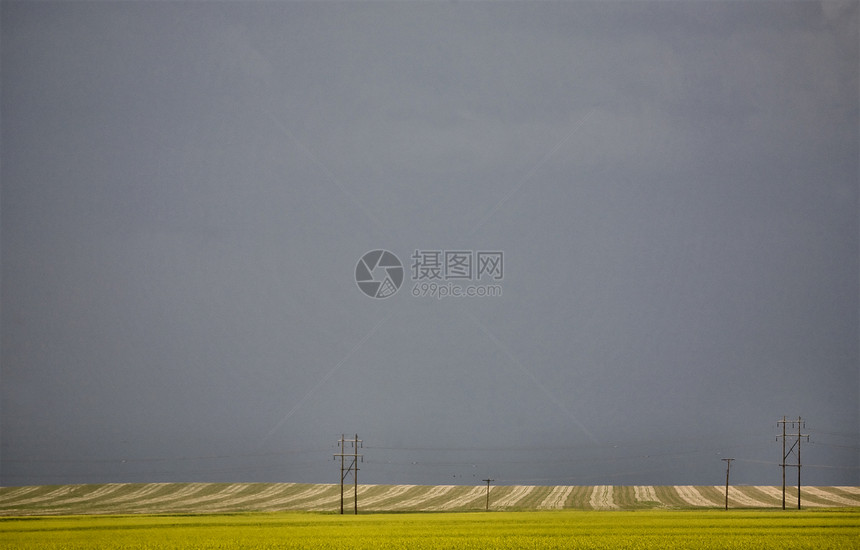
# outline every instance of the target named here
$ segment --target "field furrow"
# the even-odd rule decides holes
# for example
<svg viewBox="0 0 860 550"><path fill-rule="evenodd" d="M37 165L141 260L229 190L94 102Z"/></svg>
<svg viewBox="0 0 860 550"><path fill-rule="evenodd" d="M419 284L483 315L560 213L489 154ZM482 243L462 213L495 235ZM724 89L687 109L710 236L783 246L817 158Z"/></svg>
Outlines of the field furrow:
<svg viewBox="0 0 860 550"><path fill-rule="evenodd" d="M768 507L767 498L767 494L757 490L751 486L731 486L729 489L729 507L753 507L755 508ZM715 486L715 488L720 488L720 486ZM725 490L724 485L721 489Z"/></svg>
<svg viewBox="0 0 860 550"><path fill-rule="evenodd" d="M423 509L421 505L425 506L439 499L444 498L447 494L453 490L454 486L447 485L441 486L425 486L427 491L410 498L399 503L400 509L409 510Z"/></svg>
<svg viewBox="0 0 860 550"><path fill-rule="evenodd" d="M198 508L202 511L212 512L247 509L254 509L254 503L265 503L271 501L294 486L294 483L277 483L255 492L245 495L236 497L225 502L220 502L204 504Z"/></svg>
<svg viewBox="0 0 860 550"><path fill-rule="evenodd" d="M150 498L143 504L149 512L160 511L174 511L180 509L193 509L205 503L228 501L237 494L247 489L249 484L241 483L237 483L224 486L219 491L212 493L205 492L205 487L199 488L192 493L185 497L183 501L178 505L172 494L168 495ZM136 509L139 503L135 503Z"/></svg>
<svg viewBox="0 0 860 550"><path fill-rule="evenodd" d="M628 508L633 507L637 504L635 498L635 492L632 486L614 486L612 496L614 504L619 508Z"/></svg>
<svg viewBox="0 0 860 550"><path fill-rule="evenodd" d="M574 486L558 486L553 488L549 495L539 504L537 508L542 509L562 509L566 500L573 490Z"/></svg>
<svg viewBox="0 0 860 550"><path fill-rule="evenodd" d="M763 486L744 486L747 494L760 502L762 507L775 507L780 505L780 498L775 497L772 493ZM715 486L712 490L719 491L721 502L724 503L725 493L725 486ZM734 487L730 487L729 495L731 496Z"/></svg>
<svg viewBox="0 0 860 550"><path fill-rule="evenodd" d="M37 496L32 496L28 498L20 499L11 504L17 507L23 505L30 505L41 502L50 501L59 497L70 495L78 486L62 486L50 491L42 493Z"/></svg>
<svg viewBox="0 0 860 550"><path fill-rule="evenodd" d="M462 490L458 491L459 495L437 506L427 508L427 510L432 510L436 511L443 510L450 510L467 507L473 502L486 497L486 488L481 486L477 486L467 489L464 493Z"/></svg>
<svg viewBox="0 0 860 550"><path fill-rule="evenodd" d="M339 487L335 486L337 490L323 495L314 501L303 504L302 509L314 511L331 511L339 508L341 495ZM360 509L363 501L362 496L372 490L374 486L368 485L359 485L356 492L352 486L345 486L343 495L344 499L344 506L350 508L354 507L356 493L358 497L358 505Z"/></svg>
<svg viewBox="0 0 860 550"><path fill-rule="evenodd" d="M860 494L855 498L848 498L839 495L822 487L806 487L806 493L822 499L836 506L860 506ZM803 497L801 493L801 501Z"/></svg>
<svg viewBox="0 0 860 550"><path fill-rule="evenodd" d="M132 501L127 507L127 509L143 508L157 508L161 511L173 504L179 503L181 507L194 506L199 503L194 497L208 488L210 484L202 483L191 483L187 484L172 484L166 485L164 492L150 497Z"/></svg>
<svg viewBox="0 0 860 550"><path fill-rule="evenodd" d="M493 507L500 508L511 507L515 506L530 493L535 489L535 486L513 486L509 492L501 497L494 500L492 503Z"/></svg>
<svg viewBox="0 0 860 550"><path fill-rule="evenodd" d="M58 499L51 502L51 506L65 506L70 504L91 502L115 493L123 486L120 484L107 484L100 486L90 486L89 489L79 496L70 497Z"/></svg>
<svg viewBox="0 0 860 550"><path fill-rule="evenodd" d="M781 506L782 491L780 487L772 486L756 486L754 487L767 496L770 500L774 506Z"/></svg>
<svg viewBox="0 0 860 550"><path fill-rule="evenodd" d="M177 483L115 484L0 488L0 515L142 514L147 513L223 513L246 511L336 511L340 505L340 486L333 484L257 483ZM495 509L591 509L595 510L661 508L721 508L725 501L725 486L561 486L503 485L490 488L490 508ZM358 511L461 511L485 508L486 485L473 486L359 485L358 490ZM860 507L860 489L853 487L802 487L802 506L811 508ZM729 486L729 506L736 508L780 508L782 500L781 488L772 486ZM354 504L353 485L344 487L344 508L352 510ZM796 507L797 487L786 487L786 506Z"/></svg>
<svg viewBox="0 0 860 550"><path fill-rule="evenodd" d="M713 502L704 497L701 492L699 492L695 486L675 486L675 489L679 497L687 504L691 506L712 506Z"/></svg>
<svg viewBox="0 0 860 550"><path fill-rule="evenodd" d="M100 507L107 505L113 506L129 502L135 502L141 499L159 491L163 491L168 484L158 483L152 483L150 484L140 484L130 485L126 487L127 491L116 491L122 494L105 499L98 499L95 503Z"/></svg>
<svg viewBox="0 0 860 550"><path fill-rule="evenodd" d="M10 487L6 488L0 488L0 506L4 505L19 498L22 498L31 493L40 489L40 486L25 486L14 488Z"/></svg>
<svg viewBox="0 0 860 550"><path fill-rule="evenodd" d="M860 505L860 497L853 499L842 497L829 491L816 487L801 487L801 500L802 504L806 501L811 501L820 506L855 506Z"/></svg>
<svg viewBox="0 0 860 550"><path fill-rule="evenodd" d="M590 507L589 504L591 496L593 492L593 487L589 486L574 486L574 489L566 499L563 507L567 508L586 509Z"/></svg>
<svg viewBox="0 0 860 550"><path fill-rule="evenodd" d="M536 509L546 498L552 491L555 487L547 486L535 486L534 490L529 492L526 496L517 503L517 507L525 509Z"/></svg>
<svg viewBox="0 0 860 550"><path fill-rule="evenodd" d="M853 506L860 505L860 491L851 491L851 489L856 489L851 487L829 486L830 487L825 486L823 487L818 487L819 489L850 500L855 503Z"/></svg>
<svg viewBox="0 0 860 550"><path fill-rule="evenodd" d="M675 507L686 507L690 505L680 496L675 486L654 486L654 491L657 496L659 502L666 506Z"/></svg>
<svg viewBox="0 0 860 550"><path fill-rule="evenodd" d="M634 486L634 497L637 503L655 503L660 502L657 496L653 486Z"/></svg>
<svg viewBox="0 0 860 550"><path fill-rule="evenodd" d="M616 509L619 507L614 503L613 496L613 486L606 485L594 486L589 502L592 509Z"/></svg>
<svg viewBox="0 0 860 550"><path fill-rule="evenodd" d="M323 493L339 494L339 486L331 484L329 485L305 485L297 486L298 491L279 498L269 500L263 505L259 507L259 510L271 511L275 510L298 509L302 509L304 503L313 502Z"/></svg>
<svg viewBox="0 0 860 550"><path fill-rule="evenodd" d="M398 486L388 486L383 493L375 496L362 499L360 503L363 509L374 509L381 503L399 500L403 495L414 488L414 485L400 485ZM381 510L386 508L380 506Z"/></svg>

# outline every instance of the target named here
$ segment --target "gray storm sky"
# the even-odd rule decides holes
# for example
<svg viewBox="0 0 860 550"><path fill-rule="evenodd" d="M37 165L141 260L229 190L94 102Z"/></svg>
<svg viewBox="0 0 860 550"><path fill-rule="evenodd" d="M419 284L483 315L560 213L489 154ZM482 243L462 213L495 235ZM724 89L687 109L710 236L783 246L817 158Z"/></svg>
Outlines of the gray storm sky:
<svg viewBox="0 0 860 550"><path fill-rule="evenodd" d="M0 404L0 485L125 481L337 481L336 444L341 432L364 439L362 481L370 483L477 483L488 475L505 484L720 484L730 456L734 483L780 484L778 418L808 418L803 454L805 482L826 485L860 484L858 313L858 2L349 2L2 2L2 20L2 400ZM502 251L501 297L423 297L410 259L416 251ZM354 280L358 258L372 249L389 249L404 265L405 279L397 294L381 300L364 296Z"/></svg>

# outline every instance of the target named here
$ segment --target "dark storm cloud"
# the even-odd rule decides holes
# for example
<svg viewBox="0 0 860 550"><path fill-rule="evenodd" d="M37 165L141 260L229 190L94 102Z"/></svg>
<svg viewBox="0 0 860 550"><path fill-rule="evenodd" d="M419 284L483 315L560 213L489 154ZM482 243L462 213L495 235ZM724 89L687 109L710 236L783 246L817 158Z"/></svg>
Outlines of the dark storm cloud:
<svg viewBox="0 0 860 550"><path fill-rule="evenodd" d="M736 456L738 483L777 483L776 420L784 415L808 417L817 445L809 453L811 483L856 484L858 472L857 5L853 3L382 3L68 4L7 2L2 5L2 484L175 479L331 481L330 452L339 433L359 433L368 445L367 482L469 482L488 475L509 482L716 483L723 472L720 456ZM505 271L501 297L438 300L412 297L411 257L415 250L504 250ZM396 296L378 301L361 294L353 278L357 259L374 248L388 248L402 260L408 277Z"/></svg>

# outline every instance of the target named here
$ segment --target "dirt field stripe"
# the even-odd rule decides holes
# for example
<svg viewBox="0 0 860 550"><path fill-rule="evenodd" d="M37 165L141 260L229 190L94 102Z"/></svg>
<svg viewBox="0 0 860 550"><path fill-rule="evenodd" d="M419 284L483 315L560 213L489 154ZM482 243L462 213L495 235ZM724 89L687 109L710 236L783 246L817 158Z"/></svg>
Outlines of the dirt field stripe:
<svg viewBox="0 0 860 550"><path fill-rule="evenodd" d="M860 500L860 488L855 487L837 486L826 486L818 488L828 491L842 497L851 499Z"/></svg>
<svg viewBox="0 0 860 550"><path fill-rule="evenodd" d="M173 507L177 507L183 509L195 507L195 501L192 497L212 487L207 483L190 483L173 485L168 492L132 502L127 504L124 509L129 511L139 509L139 508L165 510Z"/></svg>
<svg viewBox="0 0 860 550"><path fill-rule="evenodd" d="M481 486L476 486L467 489L456 497L440 505L433 507L427 509L431 510L449 510L464 507L482 497L486 495L486 488ZM491 506L492 504L492 491L491 493Z"/></svg>
<svg viewBox="0 0 860 550"><path fill-rule="evenodd" d="M160 490L150 494L145 497L129 501L123 503L120 509L124 511L130 511L151 506L153 503L160 504L172 502L178 498L182 499L208 488L208 484L199 483L189 484L167 483L161 485Z"/></svg>
<svg viewBox="0 0 860 550"><path fill-rule="evenodd" d="M779 497L775 497L768 487L764 486L743 486L745 491L748 496L758 501L762 507L774 507L779 505L781 500ZM716 486L711 489L718 490L721 497L720 503L724 504L725 500L725 486ZM730 487L729 492L730 500L732 495L733 487Z"/></svg>
<svg viewBox="0 0 860 550"><path fill-rule="evenodd" d="M192 495L187 495L184 499L160 503L157 502L153 505L165 511L195 511L204 506L217 505L227 505L235 499L245 497L249 492L253 494L255 484L247 483L237 483L224 486L212 493L213 486L217 487L219 484L210 484L204 487Z"/></svg>
<svg viewBox="0 0 860 550"><path fill-rule="evenodd" d="M618 508L628 508L637 504L634 487L630 486L613 486L613 501Z"/></svg>
<svg viewBox="0 0 860 550"><path fill-rule="evenodd" d="M198 506L203 503L228 503L234 499L241 497L243 494L252 489L254 484L248 483L234 483L226 486L218 492L196 496L196 497L184 500L183 506L194 507Z"/></svg>
<svg viewBox="0 0 860 550"><path fill-rule="evenodd" d="M235 509L254 508L254 503L266 504L271 500L292 488L297 484L291 483L277 483L255 492L245 495L236 497L225 501L206 504L198 507L199 510L208 512L227 511Z"/></svg>
<svg viewBox="0 0 860 550"><path fill-rule="evenodd" d="M101 486L96 486L91 490L81 495L75 497L61 498L55 500L50 503L53 506L63 506L71 504L75 504L84 503L99 499L110 495L119 491L123 484L106 484Z"/></svg>
<svg viewBox="0 0 860 550"><path fill-rule="evenodd" d="M315 500L310 502L302 503L301 510L322 511L339 510L340 500L340 492L339 487L335 487L331 493L325 493ZM372 488L372 486L366 485L359 485L356 492L354 487L344 486L344 506L345 510L352 510L354 506L355 493L357 492L359 509L361 508L362 496Z"/></svg>
<svg viewBox="0 0 860 550"><path fill-rule="evenodd" d="M536 488L533 486L513 486L509 493L495 500L491 499L491 504L495 507L503 508L504 507L513 507Z"/></svg>
<svg viewBox="0 0 860 550"><path fill-rule="evenodd" d="M322 493L336 487L335 485L297 485L298 491L279 498L274 498L269 500L265 503L261 503L260 510L282 509L286 509L294 505L298 502L315 498Z"/></svg>
<svg viewBox="0 0 860 550"><path fill-rule="evenodd" d="M149 484L141 484L138 488L119 496L114 497L99 501L97 506L112 505L132 501L149 495L157 491L162 490L170 484L158 483L151 483ZM123 489L129 489L133 487L133 485L126 485Z"/></svg>
<svg viewBox="0 0 860 550"><path fill-rule="evenodd" d="M38 513L55 514L84 514L99 509L99 505L94 505L93 502L97 502L99 498L113 494L119 491L123 484L114 484L113 487L105 486L89 492L90 493L67 499L59 499L46 504L51 508L40 508ZM138 504L144 505L146 501L135 501L113 509L113 510L126 512L133 511ZM188 484L174 484L178 487L182 487L184 491L178 491L172 494L180 498L184 498L184 493L187 489ZM169 495L163 495L155 499L169 499ZM166 483L164 487L166 489L168 485ZM206 484L195 484L203 486Z"/></svg>
<svg viewBox="0 0 860 550"><path fill-rule="evenodd" d="M181 484L191 486L185 487L174 487L172 483L164 494L153 495L149 498L127 504L122 510L137 513L145 512L150 513L195 511L202 503L227 500L237 493L246 489L251 484L241 483L224 485L224 484L204 483L200 484ZM181 498L176 498L178 493Z"/></svg>
<svg viewBox="0 0 860 550"><path fill-rule="evenodd" d="M190 483L114 484L27 486L3 490L0 496L0 515L120 513L228 512L252 510L269 511L285 509L331 511L337 509L340 499L339 485L330 484ZM577 508L592 509L619 509L640 507L644 504L678 507L723 507L725 486L537 486L513 485L492 487L490 493L490 506L499 509L515 507L541 509ZM446 511L475 508L483 509L487 486L361 485L359 489L359 510L380 510ZM860 487L847 486L819 487L802 487L803 507L814 508L860 506ZM729 507L778 508L782 498L780 486L741 486L729 487ZM786 507L796 507L796 488L789 486L786 492ZM352 509L352 487L345 494L345 506Z"/></svg>
<svg viewBox="0 0 860 550"><path fill-rule="evenodd" d="M21 500L18 500L8 505L16 507L25 504L32 504L49 501L71 494L75 490L81 486L77 485L69 485L67 486L62 486L37 496L35 496Z"/></svg>
<svg viewBox="0 0 860 550"><path fill-rule="evenodd" d="M771 498L771 507L781 507L782 499L782 488L778 486L755 486L755 488L766 495ZM787 486L785 495L786 503L786 508L789 509L796 506L797 495L795 487ZM817 501L801 503L805 506L808 505L812 507L824 507L825 505ZM802 501L803 501L803 493L805 493L805 488L802 488Z"/></svg>
<svg viewBox="0 0 860 550"><path fill-rule="evenodd" d="M518 507L522 508L537 509L540 504L548 497L555 488L555 486L535 486L535 489L529 493L527 497L522 500L518 503Z"/></svg>
<svg viewBox="0 0 860 550"><path fill-rule="evenodd" d="M634 497L637 502L660 502L655 491L653 486L634 486Z"/></svg>
<svg viewBox="0 0 860 550"><path fill-rule="evenodd" d="M590 506L594 509L615 509L619 507L613 502L613 486L605 485L594 486L594 488L589 501Z"/></svg>
<svg viewBox="0 0 860 550"><path fill-rule="evenodd" d="M40 486L23 486L25 487L13 488L0 488L0 505L2 505L40 489Z"/></svg>
<svg viewBox="0 0 860 550"><path fill-rule="evenodd" d="M302 509L317 511L338 510L340 503L340 490L337 486L337 492L330 495L327 494L312 502L302 504ZM359 485L357 491L352 487L344 487L344 507L352 510L355 506L354 502L356 492L358 497L358 508L361 509L363 500L361 496L377 487L373 485Z"/></svg>
<svg viewBox="0 0 860 550"><path fill-rule="evenodd" d="M363 508L368 509L378 506L383 502L395 500L402 496L402 495L415 487L414 485L399 485L395 486L390 486L387 491L379 495L373 497L369 497L360 502Z"/></svg>
<svg viewBox="0 0 860 550"><path fill-rule="evenodd" d="M411 509L416 508L427 502L443 496L452 491L455 486L449 485L442 485L438 486L422 486L424 491L399 503L399 509Z"/></svg>
<svg viewBox="0 0 860 550"><path fill-rule="evenodd" d="M826 501L835 505L857 506L860 505L860 498L854 499L845 498L818 487L801 487L801 505L803 502L804 494L812 496Z"/></svg>
<svg viewBox="0 0 860 550"><path fill-rule="evenodd" d="M386 500L375 503L371 509L379 511L400 511L405 509L404 503L408 502L426 495L429 489L425 486L411 485L402 485L406 490Z"/></svg>
<svg viewBox="0 0 860 550"><path fill-rule="evenodd" d="M555 486L548 496L538 505L538 509L562 509L566 500L575 487L572 486Z"/></svg>
<svg viewBox="0 0 860 550"><path fill-rule="evenodd" d="M688 506L687 502L679 496L675 486L654 486L655 493L658 497L658 501L667 506Z"/></svg>
<svg viewBox="0 0 860 550"><path fill-rule="evenodd" d="M769 497L770 497L781 503L782 494L781 487L767 486L755 486L757 489Z"/></svg>
<svg viewBox="0 0 860 550"><path fill-rule="evenodd" d="M712 506L713 504L710 500L706 499L694 486L684 485L686 486L675 486L675 489L680 498L686 503L691 506L701 507Z"/></svg>
<svg viewBox="0 0 860 550"><path fill-rule="evenodd" d="M754 489L748 486L730 486L729 491L729 506L752 507L759 508L771 506L767 501L764 501L759 498ZM721 486L715 486L715 488L721 488ZM723 492L726 486L722 486Z"/></svg>
<svg viewBox="0 0 860 550"><path fill-rule="evenodd" d="M57 507L55 504L62 504L63 499L59 499L49 502L42 502L37 506L27 512L31 514L46 513L72 513L78 511L84 513L88 513L96 511L103 511L105 503L113 505L119 502L123 502L136 499L143 495L148 494L163 489L167 484L147 484L139 486L128 484L118 484L119 486L108 495L98 496L89 500L86 505L86 510L80 510L74 506L66 505ZM122 495L114 496L117 493L123 493ZM109 497L103 500L104 496Z"/></svg>

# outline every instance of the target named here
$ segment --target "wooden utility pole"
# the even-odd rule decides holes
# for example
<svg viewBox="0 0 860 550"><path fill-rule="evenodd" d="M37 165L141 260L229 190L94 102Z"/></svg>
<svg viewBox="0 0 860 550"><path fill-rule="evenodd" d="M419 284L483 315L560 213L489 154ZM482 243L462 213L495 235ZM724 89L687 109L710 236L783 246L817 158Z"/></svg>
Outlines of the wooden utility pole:
<svg viewBox="0 0 860 550"><path fill-rule="evenodd" d="M786 417L784 416L781 422L783 431L782 436L782 454L783 458L781 462L782 474L782 509L785 510L785 496L786 480L785 471L786 463L785 465L786 451Z"/></svg>
<svg viewBox="0 0 860 550"><path fill-rule="evenodd" d="M728 510L728 501L729 483L729 479L730 465L731 461L736 460L733 458L724 458L720 460L726 461L727 465L726 478L725 503L725 509Z"/></svg>
<svg viewBox="0 0 860 550"><path fill-rule="evenodd" d="M776 438L782 438L783 444L783 458L780 465L782 468L782 509L785 510L785 468L788 466L798 468L798 483L797 487L798 509L801 509L801 485L800 470L801 466L800 455L800 451L801 439L805 437L809 442L809 434L801 434L801 428L805 428L805 421L800 417L795 421L787 421L785 415L782 420L777 423L782 425L782 435ZM788 436L786 429L787 424L796 425L798 430L795 441L790 448L786 452L786 440ZM797 464L787 464L787 457L794 451L795 447L797 448L796 454L797 460Z"/></svg>
<svg viewBox="0 0 860 550"><path fill-rule="evenodd" d="M340 513L344 514L344 481L347 475L352 471L354 482L354 514L357 514L357 489L358 485L357 481L358 463L359 458L363 463L363 455L358 454L358 448L363 446L362 440L359 440L356 433L354 440L346 440L343 434L338 444L340 448L340 452L333 455L334 458L340 457L341 461L340 484L341 494ZM350 443L353 448L353 453L345 453L345 443ZM351 457L353 461L345 468L344 457Z"/></svg>
<svg viewBox="0 0 860 550"><path fill-rule="evenodd" d="M489 501L490 483L495 480L493 479L487 479L481 480L487 482L486 501L486 509L488 512L489 508Z"/></svg>
<svg viewBox="0 0 860 550"><path fill-rule="evenodd" d="M797 500L797 506L799 511L801 508L801 460L800 455L801 439L803 436L800 431L801 425L799 416L798 421L797 446ZM808 442L808 436L806 436L807 440Z"/></svg>
<svg viewBox="0 0 860 550"><path fill-rule="evenodd" d="M344 460L345 456L343 453L345 436L342 434L339 445L341 451L340 456L341 461L340 470L340 514L343 515L344 511L344 496L343 492L344 486Z"/></svg>
<svg viewBox="0 0 860 550"><path fill-rule="evenodd" d="M359 470L357 462L358 456L357 451L358 447L361 442L358 438L356 433L353 446L354 450L353 459L353 463L355 467L353 472L354 482L354 514L357 515L357 504L358 500L357 493L358 484L357 479L357 473ZM362 461L363 463L363 455L361 455Z"/></svg>

